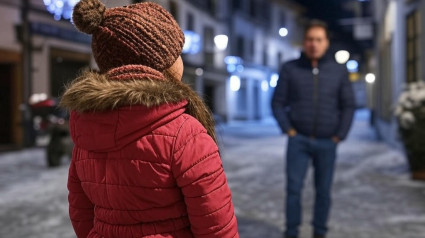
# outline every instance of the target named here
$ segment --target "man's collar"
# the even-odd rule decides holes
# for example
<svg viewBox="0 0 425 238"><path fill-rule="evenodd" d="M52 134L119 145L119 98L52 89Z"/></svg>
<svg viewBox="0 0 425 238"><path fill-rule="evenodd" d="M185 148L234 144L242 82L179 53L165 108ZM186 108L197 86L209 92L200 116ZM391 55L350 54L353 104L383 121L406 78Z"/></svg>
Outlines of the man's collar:
<svg viewBox="0 0 425 238"><path fill-rule="evenodd" d="M326 62L331 59L331 55L329 51L327 51L323 57L318 60L319 61L319 65L325 62ZM307 57L308 56L304 53L306 52L302 52L300 58L304 63L310 66L311 66L311 59Z"/></svg>

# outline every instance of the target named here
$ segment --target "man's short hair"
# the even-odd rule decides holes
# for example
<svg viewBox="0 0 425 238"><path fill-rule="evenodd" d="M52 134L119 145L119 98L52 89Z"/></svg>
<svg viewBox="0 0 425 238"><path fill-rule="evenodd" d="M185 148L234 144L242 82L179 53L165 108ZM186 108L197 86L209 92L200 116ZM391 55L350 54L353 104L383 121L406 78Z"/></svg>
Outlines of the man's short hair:
<svg viewBox="0 0 425 238"><path fill-rule="evenodd" d="M304 30L304 36L306 36L309 31L314 28L321 28L325 30L326 36L329 40L330 38L330 34L328 24L323 21L315 19L316 20L311 20L306 26Z"/></svg>

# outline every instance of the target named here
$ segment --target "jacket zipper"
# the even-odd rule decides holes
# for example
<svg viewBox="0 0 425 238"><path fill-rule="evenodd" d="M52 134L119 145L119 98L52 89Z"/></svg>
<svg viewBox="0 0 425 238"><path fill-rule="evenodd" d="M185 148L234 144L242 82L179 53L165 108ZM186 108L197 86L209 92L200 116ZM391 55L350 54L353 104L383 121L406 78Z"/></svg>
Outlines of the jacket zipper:
<svg viewBox="0 0 425 238"><path fill-rule="evenodd" d="M318 116L319 110L318 106L319 96L318 88L319 80L319 68L315 67L312 71L313 75L314 85L313 99L314 107L314 112L313 127L312 136L315 137L316 137L318 124Z"/></svg>

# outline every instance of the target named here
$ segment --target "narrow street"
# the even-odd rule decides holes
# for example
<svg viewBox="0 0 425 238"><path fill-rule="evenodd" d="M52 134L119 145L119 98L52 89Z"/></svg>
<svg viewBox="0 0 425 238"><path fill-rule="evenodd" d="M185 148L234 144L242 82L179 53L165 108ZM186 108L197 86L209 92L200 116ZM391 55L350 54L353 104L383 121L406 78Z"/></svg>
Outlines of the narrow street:
<svg viewBox="0 0 425 238"><path fill-rule="evenodd" d="M333 210L329 238L425 238L425 183L410 181L406 160L401 153L388 147L386 144L376 141L366 119L360 117L356 122L348 140L340 145L337 173L335 179ZM250 123L225 125L218 128L221 137L223 161L232 191L239 221L241 238L282 238L284 222L283 212L284 196L284 155L286 138L280 134L274 122L260 124ZM67 216L67 191L66 187L67 165L54 169L46 169L43 149L33 149L24 151L4 153L0 155L0 238L68 238L75 237ZM301 238L309 238L311 231L309 224L314 192L310 173L307 181L303 200L304 208L304 225L301 230Z"/></svg>
<svg viewBox="0 0 425 238"><path fill-rule="evenodd" d="M369 124L364 112L360 112L347 141L341 144L338 151L339 155L334 187L333 211L331 217L329 238L425 238L425 182L416 182L410 180L407 163L402 153L392 149L386 144L376 141L374 133ZM240 225L241 237L246 238L256 238L261 237L278 238L282 237L284 222L284 190L285 186L284 167L284 158L286 138L281 135L274 123L267 123L261 126L257 125L236 125L224 128L223 139L224 145L223 154L225 166L235 202ZM301 238L311 238L311 215L314 194L311 170L305 185L303 200L304 211L303 220L304 225L301 229Z"/></svg>

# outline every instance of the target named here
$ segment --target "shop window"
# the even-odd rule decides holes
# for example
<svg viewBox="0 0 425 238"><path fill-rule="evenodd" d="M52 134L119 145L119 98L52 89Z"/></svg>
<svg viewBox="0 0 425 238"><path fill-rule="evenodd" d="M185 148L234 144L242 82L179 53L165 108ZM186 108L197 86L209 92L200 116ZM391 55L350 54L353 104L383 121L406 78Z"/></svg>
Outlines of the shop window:
<svg viewBox="0 0 425 238"><path fill-rule="evenodd" d="M90 63L90 55L88 54L82 53L59 49L54 48L50 50L50 89L52 97L59 97L64 91L64 86L66 85L74 79L75 79L82 69L89 67Z"/></svg>
<svg viewBox="0 0 425 238"><path fill-rule="evenodd" d="M418 11L414 11L414 12L408 15L406 22L407 26L406 27L407 31L406 50L406 80L408 83L413 82L419 80L421 73L421 56L420 52L421 47L420 42L421 41L420 37L421 33L420 26L420 16Z"/></svg>
<svg viewBox="0 0 425 238"><path fill-rule="evenodd" d="M194 15L191 13L187 13L187 30L192 31L194 31Z"/></svg>
<svg viewBox="0 0 425 238"><path fill-rule="evenodd" d="M2 114L0 121L1 125L0 130L0 145L5 144L12 144L12 131L11 129L13 125L12 116L11 118L12 112L13 96L11 92L12 91L13 77L13 65L9 64L5 64L1 63L0 66L0 76L2 80L0 82L0 110Z"/></svg>
<svg viewBox="0 0 425 238"><path fill-rule="evenodd" d="M205 65L209 66L213 66L214 64L214 29L211 27L208 26L204 28L204 34L203 38L205 50L204 51L204 59Z"/></svg>
<svg viewBox="0 0 425 238"><path fill-rule="evenodd" d="M391 58L392 60L392 50L391 52L392 41L388 41L390 42L385 43L380 52L380 63L379 68L380 66L379 73L380 71L379 79L377 87L380 96L378 100L378 105L379 115L383 120L389 121L393 118L392 115L393 115L392 108L393 98L392 94L393 88L392 83L393 85L392 63Z"/></svg>

